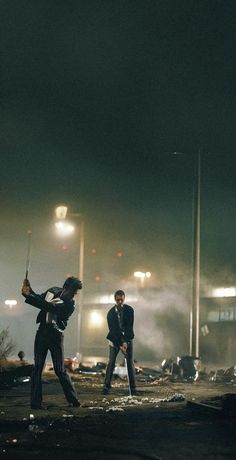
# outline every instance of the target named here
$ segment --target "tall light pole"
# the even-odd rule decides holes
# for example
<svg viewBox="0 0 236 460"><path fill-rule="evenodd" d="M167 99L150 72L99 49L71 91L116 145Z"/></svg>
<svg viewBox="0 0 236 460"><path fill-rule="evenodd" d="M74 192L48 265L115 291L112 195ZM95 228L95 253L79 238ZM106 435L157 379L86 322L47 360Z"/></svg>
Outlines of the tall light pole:
<svg viewBox="0 0 236 460"><path fill-rule="evenodd" d="M81 219L80 221L80 244L79 255L80 253L79 260L79 278L83 283L84 277L84 221L80 218L83 216L80 214L70 214L74 217L77 217ZM82 355L82 321L83 301L83 289L80 291L79 310L77 318L77 328L78 332L77 339L77 354L80 361L81 361Z"/></svg>
<svg viewBox="0 0 236 460"><path fill-rule="evenodd" d="M194 179L193 202L193 236L192 279L192 302L190 316L190 355L192 356L199 357L199 329L200 309L199 305L200 295L200 231L201 209L201 154L200 150L194 155ZM175 155L184 155L184 153L180 152L174 152Z"/></svg>
<svg viewBox="0 0 236 460"><path fill-rule="evenodd" d="M57 220L55 225L60 234L64 236L73 233L74 229L74 226L67 222L66 219L68 209L67 206L61 205L56 207L55 212ZM79 229L79 272L78 277L83 283L84 277L84 222L82 219L82 214L78 213L69 213L70 217L80 218ZM83 290L80 291L79 311L77 321L77 353L82 354L81 351L82 341L81 343L82 325L82 321L83 299Z"/></svg>
<svg viewBox="0 0 236 460"><path fill-rule="evenodd" d="M196 156L195 168L194 183L194 193L193 216L193 274L192 297L192 308L190 318L190 356L195 355L195 357L199 357L199 322L200 312L199 308L200 290L200 240L201 198L200 194L201 188L201 155L199 150Z"/></svg>

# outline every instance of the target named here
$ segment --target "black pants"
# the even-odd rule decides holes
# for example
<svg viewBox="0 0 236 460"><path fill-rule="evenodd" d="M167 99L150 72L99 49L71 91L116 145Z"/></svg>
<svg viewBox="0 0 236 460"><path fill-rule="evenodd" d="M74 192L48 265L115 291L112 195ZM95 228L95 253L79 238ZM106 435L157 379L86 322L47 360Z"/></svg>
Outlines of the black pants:
<svg viewBox="0 0 236 460"><path fill-rule="evenodd" d="M59 379L66 398L69 403L73 403L77 398L74 387L69 376L66 372L64 366L64 337L62 333L51 327L45 327L38 330L36 334L34 348L34 359L35 363L33 369L31 379L31 405L40 405L42 401L42 380L41 378L43 369L48 351L50 350L52 358L54 370Z"/></svg>
<svg viewBox="0 0 236 460"><path fill-rule="evenodd" d="M111 382L117 356L121 348L109 346L109 360L107 365L105 378L104 385L107 389L111 387ZM135 389L136 385L135 380L135 370L133 360L133 345L132 341L128 343L127 353L126 351L127 364L129 379L131 391Z"/></svg>

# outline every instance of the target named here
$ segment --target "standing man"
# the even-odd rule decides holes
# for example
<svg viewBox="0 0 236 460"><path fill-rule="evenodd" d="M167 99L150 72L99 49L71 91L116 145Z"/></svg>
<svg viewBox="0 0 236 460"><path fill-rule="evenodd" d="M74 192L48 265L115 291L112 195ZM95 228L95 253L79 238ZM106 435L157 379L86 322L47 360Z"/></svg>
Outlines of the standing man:
<svg viewBox="0 0 236 460"><path fill-rule="evenodd" d="M109 331L107 337L109 344L109 357L102 394L108 394L110 390L113 373L117 356L120 350L124 354L127 360L128 373L131 393L133 396L136 392L135 371L133 360L133 343L134 333L133 329L134 319L134 311L132 307L124 303L125 299L125 294L123 290L119 290L114 293L115 304L109 311L107 315L107 319Z"/></svg>
<svg viewBox="0 0 236 460"><path fill-rule="evenodd" d="M42 382L41 377L48 350L50 350L52 358L54 370L60 381L63 391L68 402L72 406L79 407L80 403L76 395L74 387L69 376L66 372L64 366L64 337L63 332L67 325L68 320L75 308L73 299L79 289L82 289L82 283L78 278L70 277L66 279L62 288L56 287L51 288L41 295L35 293L31 288L30 282L26 279L23 281L22 294L25 298L25 302L41 310L37 317L36 322L39 326L35 339L34 350L34 361L35 361L31 378L31 409L40 409L42 401Z"/></svg>

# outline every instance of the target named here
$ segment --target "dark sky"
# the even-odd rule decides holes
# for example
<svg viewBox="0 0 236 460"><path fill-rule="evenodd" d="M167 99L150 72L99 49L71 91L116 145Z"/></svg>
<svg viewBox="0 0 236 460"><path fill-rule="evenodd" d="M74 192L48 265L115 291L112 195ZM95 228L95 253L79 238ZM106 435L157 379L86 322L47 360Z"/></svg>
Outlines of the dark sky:
<svg viewBox="0 0 236 460"><path fill-rule="evenodd" d="M98 271L109 270L109 257L119 249L124 250L124 275L133 271L139 263L144 269L168 275L168 267L187 270L191 269L192 207L192 193L194 156L200 147L202 154L202 277L206 282L235 283L236 253L235 243L236 225L235 204L236 198L235 175L236 171L235 54L235 0L135 0L39 1L0 1L1 41L1 218L1 267L3 284L13 277L15 290L24 270L27 227L32 229L35 249L33 256L33 278L37 283L39 267L42 273L40 280L45 287L47 269L51 270L50 281L61 273L53 265L59 250L48 229L51 224L54 206L61 201L67 203L72 212L81 212L85 215L87 252L93 245L98 247ZM87 256L87 275L94 264ZM170 155L175 151L185 152L184 156ZM168 277L163 275L160 281L168 283Z"/></svg>

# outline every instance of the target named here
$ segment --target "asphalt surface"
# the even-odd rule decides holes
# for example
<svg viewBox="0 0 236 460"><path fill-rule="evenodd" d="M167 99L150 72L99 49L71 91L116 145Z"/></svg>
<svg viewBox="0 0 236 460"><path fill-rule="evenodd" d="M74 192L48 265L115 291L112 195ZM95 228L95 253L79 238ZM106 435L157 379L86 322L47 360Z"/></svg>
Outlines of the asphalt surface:
<svg viewBox="0 0 236 460"><path fill-rule="evenodd" d="M159 459L166 460L193 459L236 460L236 444L235 411L222 411L222 402L227 394L236 394L236 384L232 382L228 383L197 382L191 383L174 382L156 380L148 382L143 379L138 380L138 396L129 397L127 382L119 379L114 382L112 393L106 397L101 394L103 377L99 375L72 375L81 403L81 408L69 408L65 400L61 388L53 372L44 375L43 393L44 395L43 410L31 410L29 404L30 384L26 383L9 389L1 390L0 403L0 458L13 459L32 459L36 458L51 459L81 459L88 460L97 459L118 460Z"/></svg>

